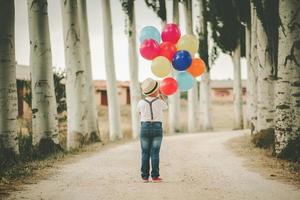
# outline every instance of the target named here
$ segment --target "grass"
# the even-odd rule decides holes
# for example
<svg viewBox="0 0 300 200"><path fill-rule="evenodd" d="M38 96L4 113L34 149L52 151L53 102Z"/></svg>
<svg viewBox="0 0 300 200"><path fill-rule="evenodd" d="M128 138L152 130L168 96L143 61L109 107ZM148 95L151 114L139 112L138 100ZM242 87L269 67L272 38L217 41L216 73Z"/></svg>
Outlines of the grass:
<svg viewBox="0 0 300 200"><path fill-rule="evenodd" d="M251 141L252 138L249 133L241 137L235 138L227 142L227 146L235 152L236 154L245 158L245 166L256 172L257 172L264 176L268 178L277 179L294 184L295 185L300 188L300 161L296 162L284 160L273 156L273 150L269 148L265 149L261 149L256 147Z"/></svg>
<svg viewBox="0 0 300 200"><path fill-rule="evenodd" d="M11 191L19 190L21 185L31 183L36 183L37 181L47 177L53 172L49 169L55 169L59 163L66 162L76 159L78 155L85 156L92 152L95 152L103 148L103 144L98 142L90 145L83 146L83 148L75 150L71 152L61 152L48 156L47 158L41 159L30 160L25 162L20 162L8 168L3 169L2 167L0 170L0 199L7 196ZM120 143L120 141L117 141L116 144Z"/></svg>

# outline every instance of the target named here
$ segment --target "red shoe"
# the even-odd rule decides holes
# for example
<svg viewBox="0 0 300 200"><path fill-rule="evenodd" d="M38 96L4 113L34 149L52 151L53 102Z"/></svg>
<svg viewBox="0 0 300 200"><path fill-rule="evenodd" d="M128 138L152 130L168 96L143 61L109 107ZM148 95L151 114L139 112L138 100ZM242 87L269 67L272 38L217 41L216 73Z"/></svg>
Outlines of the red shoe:
<svg viewBox="0 0 300 200"><path fill-rule="evenodd" d="M149 179L147 178L142 178L143 183L148 183L149 181Z"/></svg>
<svg viewBox="0 0 300 200"><path fill-rule="evenodd" d="M155 183L162 182L163 180L163 179L159 177L154 177L156 178L152 178L152 181Z"/></svg>

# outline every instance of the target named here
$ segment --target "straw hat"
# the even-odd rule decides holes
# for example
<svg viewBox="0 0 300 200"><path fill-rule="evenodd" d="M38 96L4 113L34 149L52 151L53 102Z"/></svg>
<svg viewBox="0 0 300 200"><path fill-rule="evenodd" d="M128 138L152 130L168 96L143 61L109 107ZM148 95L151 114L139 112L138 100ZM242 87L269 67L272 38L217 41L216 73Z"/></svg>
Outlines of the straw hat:
<svg viewBox="0 0 300 200"><path fill-rule="evenodd" d="M156 81L151 78L147 78L147 79L143 81L141 86L143 94L146 95L150 95L157 91L159 89L159 85L157 81Z"/></svg>

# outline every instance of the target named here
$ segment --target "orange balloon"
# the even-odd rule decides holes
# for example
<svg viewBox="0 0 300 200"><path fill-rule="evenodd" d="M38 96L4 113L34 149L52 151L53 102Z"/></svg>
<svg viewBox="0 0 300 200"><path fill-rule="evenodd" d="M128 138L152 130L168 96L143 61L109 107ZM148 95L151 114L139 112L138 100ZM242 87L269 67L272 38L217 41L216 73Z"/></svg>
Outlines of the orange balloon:
<svg viewBox="0 0 300 200"><path fill-rule="evenodd" d="M205 63L202 59L198 58L193 58L192 62L190 66L187 70L187 71L195 77L197 77L204 73L205 69Z"/></svg>

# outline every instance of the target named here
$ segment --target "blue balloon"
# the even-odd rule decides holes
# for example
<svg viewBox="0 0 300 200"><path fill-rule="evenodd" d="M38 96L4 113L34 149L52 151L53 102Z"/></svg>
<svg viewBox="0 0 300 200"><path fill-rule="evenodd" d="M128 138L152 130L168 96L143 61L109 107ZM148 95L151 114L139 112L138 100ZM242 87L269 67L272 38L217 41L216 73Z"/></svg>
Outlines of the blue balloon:
<svg viewBox="0 0 300 200"><path fill-rule="evenodd" d="M161 40L160 32L154 27L152 26L147 26L143 28L140 33L139 38L139 39L141 43L145 40L148 39L152 39L154 40L159 44Z"/></svg>
<svg viewBox="0 0 300 200"><path fill-rule="evenodd" d="M177 51L174 56L172 62L174 68L179 71L183 71L187 69L191 64L192 62L192 58L189 52L184 50L179 50L181 51Z"/></svg>
<svg viewBox="0 0 300 200"><path fill-rule="evenodd" d="M186 91L192 88L194 84L195 80L193 76L189 73L184 71L185 72L179 72L177 75L176 79L178 83L178 87L180 91Z"/></svg>

